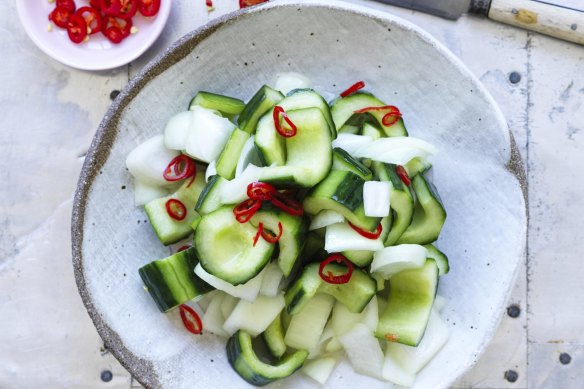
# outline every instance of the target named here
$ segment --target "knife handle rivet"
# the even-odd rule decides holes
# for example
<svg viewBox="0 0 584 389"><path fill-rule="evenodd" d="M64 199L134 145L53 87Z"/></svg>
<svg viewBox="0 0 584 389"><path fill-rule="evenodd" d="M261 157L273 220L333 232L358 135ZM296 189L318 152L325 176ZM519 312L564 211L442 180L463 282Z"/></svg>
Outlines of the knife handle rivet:
<svg viewBox="0 0 584 389"><path fill-rule="evenodd" d="M516 84L520 82L521 78L521 76L518 72L514 71L509 74L509 80L512 84Z"/></svg>
<svg viewBox="0 0 584 389"><path fill-rule="evenodd" d="M569 27L574 31L576 31L578 26L577 25L576 23L573 24Z"/></svg>

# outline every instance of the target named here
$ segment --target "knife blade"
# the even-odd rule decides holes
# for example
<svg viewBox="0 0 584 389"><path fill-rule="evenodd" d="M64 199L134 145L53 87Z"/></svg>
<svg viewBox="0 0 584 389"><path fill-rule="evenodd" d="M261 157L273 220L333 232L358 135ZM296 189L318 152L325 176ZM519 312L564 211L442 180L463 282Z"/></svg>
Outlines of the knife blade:
<svg viewBox="0 0 584 389"><path fill-rule="evenodd" d="M487 14L489 7L490 0L404 0L378 0L380 1L389 4L405 8L412 9L431 14L455 21L465 13L470 12Z"/></svg>

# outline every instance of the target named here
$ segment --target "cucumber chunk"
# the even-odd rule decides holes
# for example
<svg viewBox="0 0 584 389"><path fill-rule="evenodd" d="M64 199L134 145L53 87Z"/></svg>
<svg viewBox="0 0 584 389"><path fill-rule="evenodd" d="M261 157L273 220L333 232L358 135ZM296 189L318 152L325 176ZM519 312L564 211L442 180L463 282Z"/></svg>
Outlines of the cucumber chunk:
<svg viewBox="0 0 584 389"><path fill-rule="evenodd" d="M297 349L304 349L309 350L313 349L318 345L327 322L335 302L334 297L324 294L315 294L307 303L301 311L294 315L292 317L284 338L287 346Z"/></svg>
<svg viewBox="0 0 584 389"><path fill-rule="evenodd" d="M288 94L283 100L278 103L286 112L294 110L309 108L318 108L322 113L327 121L332 139L336 138L336 128L328 104L323 97L312 89L295 89Z"/></svg>
<svg viewBox="0 0 584 389"><path fill-rule="evenodd" d="M358 160L354 158L347 152L341 148L337 147L333 149L333 161L332 168L333 170L350 171L356 174L364 180L368 181L372 179L373 175L370 169L364 165Z"/></svg>
<svg viewBox="0 0 584 389"><path fill-rule="evenodd" d="M220 195L222 190L221 187L225 185L228 181L219 175L215 175L210 178L208 183L204 187L196 203L195 209L202 215L205 215L214 211L219 208L222 204Z"/></svg>
<svg viewBox="0 0 584 389"><path fill-rule="evenodd" d="M214 288L199 278L193 271L198 262L194 248L190 248L174 254L166 258L154 261L144 266L139 269L139 274L145 286L161 312L166 312L194 298L202 296Z"/></svg>
<svg viewBox="0 0 584 389"><path fill-rule="evenodd" d="M254 239L258 229L248 223L241 224L234 218L232 207L222 207L215 211L203 216L201 221L195 233L195 248L202 266L205 271L233 285L243 284L256 276L265 266L271 258L274 246L263 239L258 239L254 247Z"/></svg>
<svg viewBox="0 0 584 389"><path fill-rule="evenodd" d="M236 98L226 96L204 91L199 91L191 100L189 104L189 110L192 110L194 106L200 106L209 109L219 111L222 115L231 116L239 115L245 107L245 103L241 100Z"/></svg>
<svg viewBox="0 0 584 389"><path fill-rule="evenodd" d="M225 179L230 180L234 178L238 161L245 144L250 137L248 133L237 128L232 133L225 147L217 160L216 165L217 173Z"/></svg>
<svg viewBox="0 0 584 389"><path fill-rule="evenodd" d="M286 351L287 347L284 340L284 329L282 323L281 312L272 322L262 334L264 340L268 349L273 356L277 358L281 358Z"/></svg>
<svg viewBox="0 0 584 389"><path fill-rule="evenodd" d="M238 118L238 124L240 129L250 134L254 134L259 119L285 97L278 91L273 89L266 85L263 85L256 93L249 102L245 105Z"/></svg>
<svg viewBox="0 0 584 389"><path fill-rule="evenodd" d="M432 244L427 244L423 246L427 249L427 257L435 260L439 270L439 275L441 276L449 272L449 261L447 256L441 251Z"/></svg>

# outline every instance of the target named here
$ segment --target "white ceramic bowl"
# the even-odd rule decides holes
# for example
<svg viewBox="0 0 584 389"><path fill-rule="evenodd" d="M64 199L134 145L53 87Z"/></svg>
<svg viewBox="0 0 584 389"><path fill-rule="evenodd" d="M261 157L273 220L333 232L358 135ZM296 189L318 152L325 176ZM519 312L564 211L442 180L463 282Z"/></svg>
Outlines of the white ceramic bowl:
<svg viewBox="0 0 584 389"><path fill-rule="evenodd" d="M84 303L107 347L144 386L173 388L248 387L227 364L224 341L209 334L195 338L184 330L176 314L161 314L143 289L137 269L151 260L168 256L170 250L159 244L142 210L134 207L131 179L124 165L126 155L138 144L163 130L165 123L174 113L185 109L190 98L201 89L248 99L259 86L272 80L276 73L289 70L304 73L321 89L337 94L357 80L364 80L370 89L389 104L399 105L411 135L428 140L439 147L440 153L434 160L434 179L449 215L438 244L451 259L451 272L440 280L439 293L449 299L443 314L452 329L450 340L442 351L419 375L415 388L446 388L474 363L497 327L517 266L524 255L526 220L521 161L499 109L477 79L449 51L421 29L394 16L343 3L329 2L324 6L312 1L288 1L236 12L188 34L150 64L130 82L105 116L88 154L76 194L73 221L73 249L76 278ZM387 383L356 375L344 362L336 369L328 383L332 388L361 387L387 387ZM271 385L275 387L315 387L314 383L299 374Z"/></svg>

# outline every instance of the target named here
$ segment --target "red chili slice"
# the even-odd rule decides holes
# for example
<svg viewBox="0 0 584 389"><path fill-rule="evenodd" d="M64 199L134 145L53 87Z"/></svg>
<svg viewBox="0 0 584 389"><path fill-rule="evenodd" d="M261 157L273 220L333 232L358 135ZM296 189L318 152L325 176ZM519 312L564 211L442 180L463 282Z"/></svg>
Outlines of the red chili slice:
<svg viewBox="0 0 584 389"><path fill-rule="evenodd" d="M202 321L197 313L192 308L184 304L179 306L180 315L183 323L186 329L190 332L196 335L201 334L203 329Z"/></svg>
<svg viewBox="0 0 584 389"><path fill-rule="evenodd" d="M297 132L297 128L294 123L290 120L285 111L281 106L275 105L273 113L273 118L276 130L281 136L286 137L291 137L295 136ZM290 129L284 129L280 122L280 115L288 125Z"/></svg>
<svg viewBox="0 0 584 389"><path fill-rule="evenodd" d="M120 12L117 16L124 19L129 19L136 15L136 14L138 10L138 0L120 0L121 6Z"/></svg>
<svg viewBox="0 0 584 389"><path fill-rule="evenodd" d="M125 19L118 17L109 15L105 15L103 19L102 30L108 38L107 31L110 27L116 27L122 35L122 39L124 39L130 35L131 28L133 24L132 19ZM113 43L119 43L118 41Z"/></svg>
<svg viewBox="0 0 584 389"><path fill-rule="evenodd" d="M267 183L261 182L253 182L248 185L247 190L247 194L250 199L258 200L263 201L271 200L276 192L276 188L271 185Z"/></svg>
<svg viewBox="0 0 584 389"><path fill-rule="evenodd" d="M87 35L87 25L84 18L77 14L71 14L68 19L67 26L67 32L70 40L75 43L79 44L79 43L83 42Z"/></svg>
<svg viewBox="0 0 584 389"><path fill-rule="evenodd" d="M180 247L179 247L176 252L181 252L186 250L190 248L192 246L188 245L184 245Z"/></svg>
<svg viewBox="0 0 584 389"><path fill-rule="evenodd" d="M362 81L358 81L346 90L339 95L342 97L346 97L352 94L365 87L365 83Z"/></svg>
<svg viewBox="0 0 584 389"><path fill-rule="evenodd" d="M65 30L68 26L68 21L70 14L70 12L65 9L65 8L57 6L49 15L49 20L53 21L58 27L65 28Z"/></svg>
<svg viewBox="0 0 584 389"><path fill-rule="evenodd" d="M148 17L155 16L159 11L161 3L161 0L139 0L138 9L141 14L146 17Z"/></svg>
<svg viewBox="0 0 584 389"><path fill-rule="evenodd" d="M121 11L122 5L120 0L100 0L100 8L102 12L106 15L113 16L119 16Z"/></svg>
<svg viewBox="0 0 584 389"><path fill-rule="evenodd" d="M76 5L74 1L75 0L56 0L56 5L57 7L61 7L65 9L70 13L74 13L76 10Z"/></svg>
<svg viewBox="0 0 584 389"><path fill-rule="evenodd" d="M258 241L260 236L263 236L264 229L263 228L263 223L260 222L258 228L258 230L254 238L253 243L253 247L255 247Z"/></svg>
<svg viewBox="0 0 584 389"><path fill-rule="evenodd" d="M357 114L373 111L390 111L382 117L382 124L387 127L388 127L396 123L402 116L402 115L398 108L394 106L388 105L389 106L370 107L366 107L353 112Z"/></svg>
<svg viewBox="0 0 584 389"><path fill-rule="evenodd" d="M208 13L209 12L213 10L214 10L213 1L211 0L206 0L206 5Z"/></svg>
<svg viewBox="0 0 584 389"><path fill-rule="evenodd" d="M344 284L349 282L351 278L354 268L352 263L344 256L341 254L337 253L331 255L326 259L320 263L319 272L320 277L326 282L332 284ZM347 268L347 273L339 275L333 275L332 271L327 271L325 275L324 271L327 265L333 261L344 264Z"/></svg>
<svg viewBox="0 0 584 389"><path fill-rule="evenodd" d="M180 200L174 199L169 199L165 204L166 209L169 216L175 220L180 221L184 219L187 215L187 211L186 207Z"/></svg>
<svg viewBox="0 0 584 389"><path fill-rule="evenodd" d="M109 27L103 31L104 36L105 35L108 40L115 44L117 44L121 42L125 37L122 31L117 27Z"/></svg>
<svg viewBox="0 0 584 389"><path fill-rule="evenodd" d="M101 11L101 0L90 0L89 3L90 6L98 11Z"/></svg>
<svg viewBox="0 0 584 389"><path fill-rule="evenodd" d="M253 216L260 208L262 203L259 200L247 199L236 206L233 210L234 215L237 221L241 223L245 223L250 220Z"/></svg>
<svg viewBox="0 0 584 389"><path fill-rule="evenodd" d="M163 173L164 180L171 182L182 180L190 177L196 175L196 163L186 155L182 154L174 158L173 158Z"/></svg>
<svg viewBox="0 0 584 389"><path fill-rule="evenodd" d="M269 1L267 0L239 0L239 5L240 9L263 3Z"/></svg>
<svg viewBox="0 0 584 389"><path fill-rule="evenodd" d="M377 239L381 235L382 229L382 225L380 224L379 223L374 232L367 231L360 228L356 226L350 222L347 223L357 232L362 236L369 239Z"/></svg>
<svg viewBox="0 0 584 389"><path fill-rule="evenodd" d="M411 184L411 180L406 170L403 166L399 165L397 165L396 168L396 172L400 179L406 186L410 186Z"/></svg>
<svg viewBox="0 0 584 389"><path fill-rule="evenodd" d="M301 203L295 199L289 196L276 192L271 200L273 205L294 216L301 216L303 213L303 209Z"/></svg>
<svg viewBox="0 0 584 389"><path fill-rule="evenodd" d="M279 230L277 235L276 235L262 227L262 231L261 234L262 238L268 242L273 244L278 242L279 241L281 237L283 232L283 228L281 222L278 222L278 228Z"/></svg>
<svg viewBox="0 0 584 389"><path fill-rule="evenodd" d="M99 12L93 8L86 6L87 7L82 7L77 10L76 14L83 17L89 30L89 34L94 34L101 31L102 27L102 18Z"/></svg>

